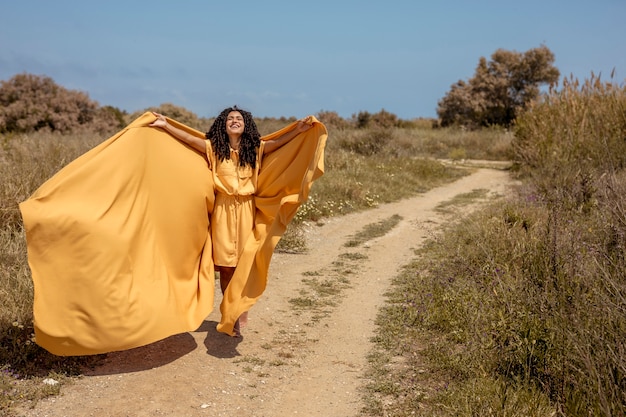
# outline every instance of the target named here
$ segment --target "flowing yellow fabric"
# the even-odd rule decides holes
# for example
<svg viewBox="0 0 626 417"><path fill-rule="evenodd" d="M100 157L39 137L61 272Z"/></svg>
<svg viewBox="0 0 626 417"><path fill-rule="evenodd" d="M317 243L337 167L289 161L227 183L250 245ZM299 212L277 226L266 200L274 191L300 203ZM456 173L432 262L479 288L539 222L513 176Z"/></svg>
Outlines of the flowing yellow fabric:
<svg viewBox="0 0 626 417"><path fill-rule="evenodd" d="M69 164L40 187L20 208L25 226L29 260L34 286L34 316L36 342L55 355L87 355L127 349L151 343L174 334L197 329L213 308L215 282L209 219L214 203L214 186L206 157L179 142L162 130L147 126L156 119L151 113L146 113L123 130ZM223 301L221 308L224 315L222 330L232 335L232 318L244 305L247 311L264 289L271 253L250 256L247 246L244 253L251 275L243 280L246 290ZM291 190L295 180L305 185L298 198L288 198L285 205L298 208L294 201L306 197L312 180L321 174L326 130L318 122L315 131L324 136L309 142L318 144L311 154L292 154L291 147L276 151L274 157L292 157L315 169L299 179L285 178L283 190ZM258 202L262 228L253 234L265 243L263 230L267 218L290 219L295 213L278 206L266 207L263 199L266 192L287 195L275 182L266 180L267 190L260 194ZM205 134L171 120L173 124L200 138ZM294 138L294 145L312 137L308 134ZM275 245L266 244L254 250L273 250ZM277 242L280 235L274 230L270 241Z"/></svg>

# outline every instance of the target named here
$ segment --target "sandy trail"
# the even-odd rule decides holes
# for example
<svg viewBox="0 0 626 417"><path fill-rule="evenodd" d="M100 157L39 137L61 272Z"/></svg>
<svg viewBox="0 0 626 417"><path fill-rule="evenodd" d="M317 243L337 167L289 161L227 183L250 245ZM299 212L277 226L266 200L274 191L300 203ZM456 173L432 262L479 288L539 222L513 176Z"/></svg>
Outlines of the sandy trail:
<svg viewBox="0 0 626 417"><path fill-rule="evenodd" d="M337 417L356 416L361 408L360 390L375 328L374 322L378 309L384 302L384 294L399 269L414 257L414 251L447 218L436 207L458 195L477 189L489 190L489 196L506 194L511 182L506 171L481 168L456 182L437 188L419 196L359 213L328 219L323 226L311 226L306 235L309 251L305 254L275 254L271 265L268 287L264 295L251 311L249 325L243 329L244 338L235 339L216 332L215 328L219 315L218 305L197 331L178 335L141 348L109 354L103 364L72 385L64 387L60 396L39 402L35 408L21 411L23 416L190 416L252 416L275 417L295 415ZM311 297L311 288L303 279L321 282L340 278L347 284L335 298L336 304L317 309L295 309L293 299ZM346 248L343 243L367 225L396 215L402 216L401 222L387 234L356 248Z"/></svg>

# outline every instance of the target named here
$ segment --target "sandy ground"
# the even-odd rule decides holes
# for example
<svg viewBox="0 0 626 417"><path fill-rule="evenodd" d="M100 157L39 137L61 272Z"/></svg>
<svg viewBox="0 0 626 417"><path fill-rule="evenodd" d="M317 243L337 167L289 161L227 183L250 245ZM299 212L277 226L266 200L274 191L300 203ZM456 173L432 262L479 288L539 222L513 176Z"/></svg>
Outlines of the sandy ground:
<svg viewBox="0 0 626 417"><path fill-rule="evenodd" d="M416 197L363 212L330 219L323 224L310 226L305 234L310 250L305 254L274 254L266 293L253 308L242 338L232 338L215 331L220 312L217 306L197 331L178 335L141 348L109 354L101 365L74 383L63 387L60 396L41 401L33 408L20 411L22 416L133 416L305 416L346 417L358 415L361 408L361 389L375 327L374 322L378 309L384 302L384 294L399 269L414 257L414 251L448 218L434 209L441 203L476 189L487 189L490 196L505 194L511 182L506 171L481 168L465 178ZM388 218L396 213L402 217L401 223L384 236L354 248L346 248L343 243L367 225ZM345 284L336 295L329 296L336 304L315 309L297 304L293 300L316 298L307 280L317 282L341 282Z"/></svg>

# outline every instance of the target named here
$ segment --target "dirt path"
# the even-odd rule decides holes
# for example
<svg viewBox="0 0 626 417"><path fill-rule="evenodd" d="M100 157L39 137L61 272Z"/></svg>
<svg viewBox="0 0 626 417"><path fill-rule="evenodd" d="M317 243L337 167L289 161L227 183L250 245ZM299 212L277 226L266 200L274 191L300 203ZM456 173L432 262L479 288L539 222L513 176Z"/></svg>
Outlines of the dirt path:
<svg viewBox="0 0 626 417"><path fill-rule="evenodd" d="M416 197L367 211L328 220L323 226L311 226L307 233L309 252L305 254L275 254L272 261L268 290L250 312L250 321L241 339L230 338L215 331L219 311L217 307L196 332L178 335L148 346L107 355L105 363L74 384L63 388L62 395L42 401L33 409L24 411L22 416L134 416L253 416L274 417L300 415L307 416L356 416L361 408L360 389L377 311L384 301L383 294L400 268L414 256L413 251L446 218L434 209L437 205L463 193L478 189L489 190L490 195L505 193L510 181L505 170L479 169L472 174L458 181ZM346 240L369 224L388 218L396 213L402 217L401 223L384 236L354 248L344 247ZM323 300L335 301L335 305L307 306L307 301L324 301L313 291L316 286L336 291ZM343 282L338 288L324 285L337 281Z"/></svg>

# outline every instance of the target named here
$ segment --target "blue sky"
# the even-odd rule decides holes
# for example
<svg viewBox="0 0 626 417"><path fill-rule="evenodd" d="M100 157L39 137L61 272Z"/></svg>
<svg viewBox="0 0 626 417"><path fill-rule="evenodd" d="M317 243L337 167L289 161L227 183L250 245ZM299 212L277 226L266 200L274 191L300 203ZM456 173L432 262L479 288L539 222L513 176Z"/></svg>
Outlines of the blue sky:
<svg viewBox="0 0 626 417"><path fill-rule="evenodd" d="M260 117L301 116L332 110L347 118L361 111L377 112L384 109L405 119L436 116L437 103L457 80L471 78L481 55L488 58L498 48L522 52L544 44L554 52L561 75L587 79L592 71L607 80L615 69L614 82L623 83L626 77L626 0L572 0L480 1L443 0L419 1L323 0L303 2L286 0L228 1L190 0L177 2L160 0L148 2L110 0L102 2L59 0L54 1L2 0L0 34L0 81L24 72L48 76L65 88L83 91L102 105L110 105L132 112L168 102L187 108L200 116L213 116L225 107L236 104Z"/></svg>

